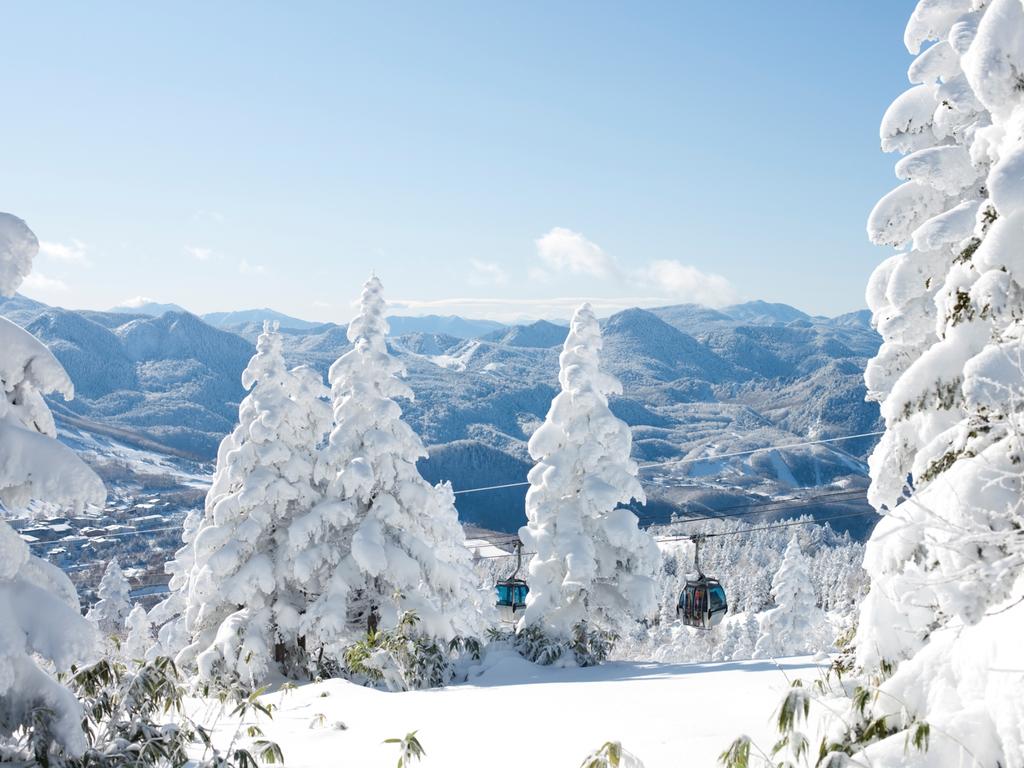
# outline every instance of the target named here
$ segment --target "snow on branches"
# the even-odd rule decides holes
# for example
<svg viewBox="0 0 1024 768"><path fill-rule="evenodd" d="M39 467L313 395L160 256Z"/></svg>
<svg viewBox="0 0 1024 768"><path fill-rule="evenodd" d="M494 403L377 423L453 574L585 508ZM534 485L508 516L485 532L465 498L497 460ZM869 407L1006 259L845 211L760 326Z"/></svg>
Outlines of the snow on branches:
<svg viewBox="0 0 1024 768"><path fill-rule="evenodd" d="M0 743L22 728L75 756L85 750L81 707L71 692L52 676L50 670L63 671L90 658L96 643L96 632L81 615L77 593L68 578L55 567L30 554L27 545L6 523L0 520ZM70 399L74 390L66 373L46 347L21 328L0 317L0 511L20 509L33 500L78 510L89 504L102 504L106 494L101 481L73 452L55 440L55 423L42 395L54 392ZM28 272L39 246L35 236L20 218L0 212L0 296L12 296Z"/></svg>
<svg viewBox="0 0 1024 768"><path fill-rule="evenodd" d="M86 618L95 624L101 634L106 637L115 635L120 636L124 629L125 621L132 609L130 598L130 587L115 557L108 564L101 579L98 590L99 601L87 612Z"/></svg>
<svg viewBox="0 0 1024 768"><path fill-rule="evenodd" d="M648 617L656 611L653 576L659 553L651 537L639 529L636 514L619 505L646 499L637 477L637 465L630 457L632 438L629 427L610 412L607 395L621 392L620 382L600 369L599 356L602 344L598 322L589 305L584 304L575 313L560 358L560 392L553 400L545 421L529 440L529 452L536 462L528 477L530 485L526 501L528 524L519 530L526 549L537 552L529 567L530 592L520 628L538 630L551 638L571 644L581 624L604 633L618 633L629 619Z"/></svg>
<svg viewBox="0 0 1024 768"><path fill-rule="evenodd" d="M344 648L363 638L376 625L382 631L394 629L410 611L416 618L416 634L446 643L458 637L481 637L484 626L479 593L449 484L430 486L419 473L415 462L427 454L421 441L403 419L396 398L412 398L412 392L401 379L404 366L387 352L385 306L380 279L372 278L363 286L359 313L348 326L348 338L354 346L332 365L329 372L334 412L334 427L317 463L317 478L326 491L322 501L293 522L288 534L301 573L317 594L302 622L308 637L338 658Z"/></svg>
<svg viewBox="0 0 1024 768"><path fill-rule="evenodd" d="M303 638L301 623L306 604L306 584L298 574L287 534L292 520L315 503L320 496L313 484L315 450L326 429L326 405L314 377L306 370L289 371L285 368L280 334L266 323L254 356L242 375L243 385L250 390L240 405L238 427L220 443L216 473L206 499L205 515L194 536L191 555L181 552L177 560L182 567L192 560L187 580L175 574L177 583L184 592L184 628L190 643L177 655L180 664L196 665L201 678L236 675L246 684L255 685L266 676L275 661L285 672L302 663ZM180 627L172 623L167 632L176 633Z"/></svg>
<svg viewBox="0 0 1024 768"><path fill-rule="evenodd" d="M784 553L781 565L772 578L772 596L776 605L760 618L760 633L754 651L754 658L765 658L795 655L819 651L824 643L829 645L831 638L824 638L825 616L817 605L808 562L801 550L797 536L794 532Z"/></svg>
<svg viewBox="0 0 1024 768"><path fill-rule="evenodd" d="M894 734L865 749L865 763L903 763L904 730L927 721L933 737L929 766L969 763L1024 765L1024 705L995 660L1009 661L1024 619L1024 411L1024 115L1024 8L1019 0L920 0L905 31L908 50L918 55L908 72L913 86L887 110L881 129L882 149L906 154L895 169L905 183L881 200L869 218L868 233L874 242L902 247L874 271L866 295L884 344L865 374L870 397L879 401L887 430L871 458L871 502L886 514L866 547L865 566L873 582L862 606L856 643L858 664L882 681L872 711Z"/></svg>

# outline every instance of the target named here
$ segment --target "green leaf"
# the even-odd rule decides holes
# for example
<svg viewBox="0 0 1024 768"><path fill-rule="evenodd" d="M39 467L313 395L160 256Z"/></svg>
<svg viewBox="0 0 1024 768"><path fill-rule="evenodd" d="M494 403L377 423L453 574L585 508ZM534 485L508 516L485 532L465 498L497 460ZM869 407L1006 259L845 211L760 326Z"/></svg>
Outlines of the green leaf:
<svg viewBox="0 0 1024 768"><path fill-rule="evenodd" d="M742 735L735 740L726 751L719 756L719 763L726 768L749 768L750 764L750 756L751 742L748 736Z"/></svg>

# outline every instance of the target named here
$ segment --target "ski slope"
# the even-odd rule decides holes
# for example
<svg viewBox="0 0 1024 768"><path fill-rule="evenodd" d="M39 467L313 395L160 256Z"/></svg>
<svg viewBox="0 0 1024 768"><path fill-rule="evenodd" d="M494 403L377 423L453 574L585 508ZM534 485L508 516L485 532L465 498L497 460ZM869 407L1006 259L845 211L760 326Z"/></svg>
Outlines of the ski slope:
<svg viewBox="0 0 1024 768"><path fill-rule="evenodd" d="M395 768L399 748L382 741L414 731L427 753L420 764L426 768L501 768L521 765L542 768L577 768L586 755L608 740L617 740L644 762L645 768L714 767L721 752L742 732L766 749L776 740L771 720L792 678L816 679L820 665L807 656L780 660L687 664L612 662L591 669L538 667L509 652L491 650L481 665L471 670L471 681L441 689L400 693L390 693L364 688L342 680L331 680L264 695L277 708L271 721L257 720L267 737L280 743L288 768L347 766ZM230 737L236 723L222 721L217 728L218 742Z"/></svg>

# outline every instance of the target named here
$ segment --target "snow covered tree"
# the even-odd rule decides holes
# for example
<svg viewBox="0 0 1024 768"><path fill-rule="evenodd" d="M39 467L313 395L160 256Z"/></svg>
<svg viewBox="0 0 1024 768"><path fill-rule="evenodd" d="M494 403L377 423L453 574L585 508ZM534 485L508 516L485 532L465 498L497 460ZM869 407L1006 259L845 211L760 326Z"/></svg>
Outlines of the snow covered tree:
<svg viewBox="0 0 1024 768"><path fill-rule="evenodd" d="M185 614L188 581L194 561L193 541L202 519L202 513L197 510L191 510L184 519L182 536L183 546L176 551L173 559L165 564L164 569L169 576L169 595L152 608L149 614L150 624L157 629L157 640L153 654L173 658L189 643L188 633L185 627Z"/></svg>
<svg viewBox="0 0 1024 768"><path fill-rule="evenodd" d="M760 635L760 620L757 613L751 611L743 615L742 626L742 632L740 635L740 644L743 648L741 658L752 658Z"/></svg>
<svg viewBox="0 0 1024 768"><path fill-rule="evenodd" d="M238 675L243 684L254 685L264 678L275 661L287 673L302 663L304 642L301 624L307 601L304 582L297 577L287 532L293 517L308 510L320 497L312 482L315 452L326 425L326 402L318 401L305 373L290 373L285 367L280 334L266 323L254 356L242 375L243 385L250 391L239 407L239 426L220 443L216 473L206 499L205 515L193 540L193 562L185 589L185 624L190 643L177 656L180 665L195 664L202 679Z"/></svg>
<svg viewBox="0 0 1024 768"><path fill-rule="evenodd" d="M30 554L27 545L6 522L0 520L0 751L17 762L21 751L65 752L77 756L87 747L82 729L82 709L73 694L50 674L53 669L61 671L91 658L97 639L93 626L81 616L78 596L69 579L57 568ZM57 441L54 420L42 396L52 392L71 399L74 387L63 368L45 346L16 325L0 317L0 512L20 510L33 500L80 510L87 504L102 504L106 494L100 479L66 447ZM12 296L28 273L39 242L23 220L0 212L0 296ZM32 743L11 739L22 728Z"/></svg>
<svg viewBox="0 0 1024 768"><path fill-rule="evenodd" d="M865 563L874 580L863 608L858 660L868 666L907 657L919 649L940 615L977 619L991 595L988 577L934 593L925 572L952 566L960 582L968 562L988 560L994 551L975 558L973 536L992 533L991 510L968 512L969 503L955 504L947 523L936 525L945 512L935 507L936 498L951 494L950 480L966 473L976 477L980 456L1014 430L1004 413L1014 393L1006 371L991 370L1014 353L1016 316L1020 313L1020 295L1011 264L1001 255L1014 210L998 197L1005 188L1005 174L996 174L1000 153L1011 148L990 108L1004 113L1017 98L1005 90L1013 65L993 64L1004 53L991 25L1013 20L1003 12L975 11L965 2L920 2L906 29L905 42L912 53L919 53L908 73L913 86L894 101L881 121L882 150L906 153L896 166L896 174L907 181L879 201L868 220L868 234L875 243L905 247L880 265L871 278L866 296L884 343L865 374L869 397L879 401L887 430L870 459L872 482L868 497L878 509L887 512L867 549ZM980 380L992 375L1009 386L1002 398ZM972 536L961 536L958 545L948 549L943 541L962 525ZM943 605L942 593L954 593L959 606ZM979 37L981 18L989 17L990 34ZM995 513L1005 522L1012 513L1006 508ZM936 42L921 53L923 42Z"/></svg>
<svg viewBox="0 0 1024 768"><path fill-rule="evenodd" d="M98 591L99 599L85 617L95 625L103 637L122 636L126 619L132 608L130 600L130 586L116 558L112 558L108 564L101 579Z"/></svg>
<svg viewBox="0 0 1024 768"><path fill-rule="evenodd" d="M136 605L130 612L125 620L122 632L124 639L121 645L121 656L130 662L142 660L146 660L154 646L154 639L152 633L152 624L144 608L140 605Z"/></svg>
<svg viewBox="0 0 1024 768"><path fill-rule="evenodd" d="M348 326L348 338L354 346L332 365L329 372L334 411L334 427L317 465L317 475L325 490L324 501L293 522L289 533L299 572L320 593L302 620L307 635L338 659L346 647L364 638L374 620L382 633L397 629L408 612L416 614L415 635L445 643L459 637L480 637L484 631L480 597L449 484L432 486L421 477L415 462L427 454L421 441L403 420L396 398L412 398L411 390L401 379L404 366L387 352L385 305L380 280L373 276L363 288L359 313Z"/></svg>
<svg viewBox="0 0 1024 768"><path fill-rule="evenodd" d="M870 459L870 499L883 515L865 549L864 565L872 584L861 606L855 644L859 688L827 736L830 747L851 755L850 763L880 765L1024 765L1024 701L1021 697L1017 646L1024 621L1024 402L1024 60L1024 7L1019 0L919 0L907 26L904 42L916 57L908 70L912 88L896 99L881 121L882 150L902 152L895 173L906 182L880 200L868 219L871 240L901 249L877 268L866 294L883 345L865 374L869 396L880 402L887 429Z"/></svg>
<svg viewBox="0 0 1024 768"><path fill-rule="evenodd" d="M660 556L652 537L639 529L636 514L619 505L646 499L637 476L637 465L630 457L632 437L629 426L611 413L607 395L621 392L620 382L600 369L599 356L602 344L598 320L587 303L576 310L560 358L560 392L553 400L545 421L532 436L527 447L536 464L530 472L526 506L528 524L519 530L526 549L537 553L529 567L530 594L519 629L580 650L580 640L593 632L609 636L620 632L629 620L651 617L657 611L653 577ZM592 659L577 649L577 661L598 661L601 654Z"/></svg>
<svg viewBox="0 0 1024 768"><path fill-rule="evenodd" d="M824 619L823 613L817 606L808 563L802 552L795 532L786 549L780 566L772 580L772 595L776 605L760 618L760 633L754 651L754 658L766 658L804 654L819 650Z"/></svg>

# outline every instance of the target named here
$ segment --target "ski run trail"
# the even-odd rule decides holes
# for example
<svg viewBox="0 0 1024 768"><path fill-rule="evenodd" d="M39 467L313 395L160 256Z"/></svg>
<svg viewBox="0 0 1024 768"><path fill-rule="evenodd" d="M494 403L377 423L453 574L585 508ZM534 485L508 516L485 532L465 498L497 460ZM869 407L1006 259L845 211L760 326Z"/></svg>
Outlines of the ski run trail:
<svg viewBox="0 0 1024 768"><path fill-rule="evenodd" d="M792 679L815 680L823 665L810 657L687 664L618 661L587 668L538 667L507 651L491 652L471 673L468 682L439 689L405 692L383 692L336 679L265 694L263 700L274 705L273 718L246 718L245 724L255 723L282 748L286 768L394 768L399 756L397 745L383 742L415 731L426 753L419 765L425 768L504 768L514 766L545 768L577 768L586 756L609 740L620 742L649 768L712 768L733 739L744 732L766 751L775 742L774 715ZM236 730L238 721L227 718L217 723L214 740L223 745Z"/></svg>

